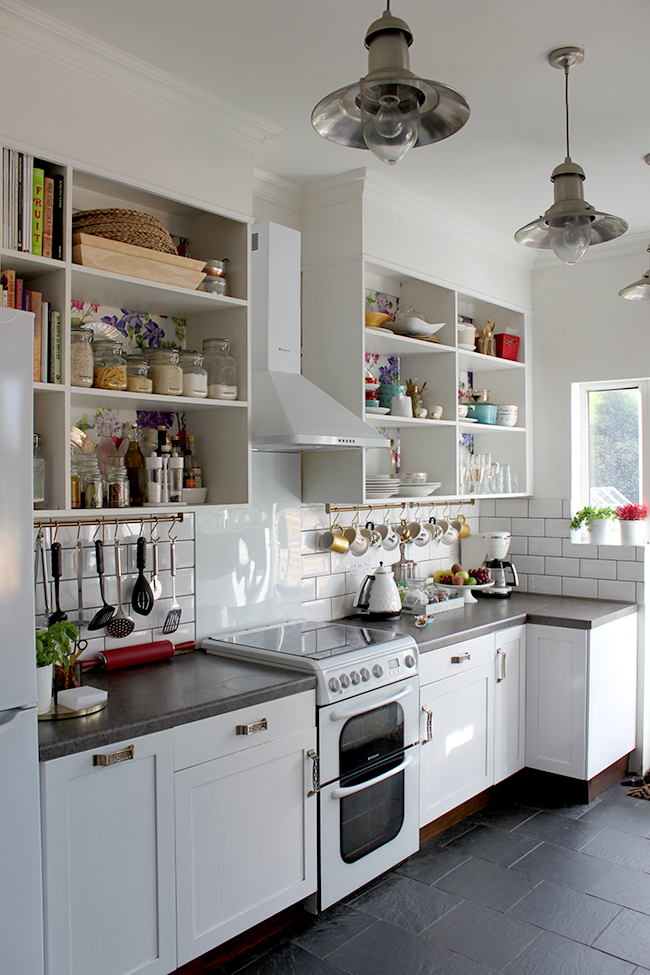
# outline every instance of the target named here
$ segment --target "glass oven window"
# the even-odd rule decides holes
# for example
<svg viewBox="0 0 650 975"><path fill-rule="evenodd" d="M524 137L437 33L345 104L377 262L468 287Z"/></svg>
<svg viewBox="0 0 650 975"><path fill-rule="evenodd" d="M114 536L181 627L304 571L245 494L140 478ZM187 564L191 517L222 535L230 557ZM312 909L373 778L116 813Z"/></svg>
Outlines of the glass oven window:
<svg viewBox="0 0 650 975"><path fill-rule="evenodd" d="M404 820L404 770L376 784L340 800L340 849L343 862L352 864L394 839L400 831ZM386 763L386 768L400 763L403 755ZM375 775L387 769L375 769Z"/></svg>
<svg viewBox="0 0 650 975"><path fill-rule="evenodd" d="M377 774L376 767L390 757L402 752L404 745L404 710L398 702L392 702L349 719L342 728L339 740L339 774L342 785L354 784L347 780L354 775L354 782L363 781L358 776L373 778Z"/></svg>

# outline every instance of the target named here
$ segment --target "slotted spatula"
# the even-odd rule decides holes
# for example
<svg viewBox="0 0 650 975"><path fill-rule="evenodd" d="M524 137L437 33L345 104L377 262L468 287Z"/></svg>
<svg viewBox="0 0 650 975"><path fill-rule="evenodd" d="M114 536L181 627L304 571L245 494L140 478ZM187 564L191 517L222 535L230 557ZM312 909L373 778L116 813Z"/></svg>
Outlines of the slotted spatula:
<svg viewBox="0 0 650 975"><path fill-rule="evenodd" d="M88 626L88 630L98 630L106 626L113 616L115 612L115 607L107 603L104 593L104 584L103 577L104 569L103 544L101 540L97 539L95 543L97 572L99 577L100 591L103 605L97 612Z"/></svg>
<svg viewBox="0 0 650 975"><path fill-rule="evenodd" d="M133 589L131 604L134 611L141 615L146 616L150 614L153 608L154 602L154 597L150 586L144 575L143 571L146 565L146 542L144 537L140 536L137 541L136 562L139 573Z"/></svg>
<svg viewBox="0 0 650 975"><path fill-rule="evenodd" d="M51 547L51 559L52 573L54 581L54 586L55 608L49 617L48 622L48 626L67 620L67 614L61 609L60 602L60 581L62 574L62 548L60 542L52 542Z"/></svg>
<svg viewBox="0 0 650 975"><path fill-rule="evenodd" d="M179 627L182 611L180 605L177 601L176 596L175 580L176 574L175 549L175 540L170 538L170 560L171 574L172 596L172 605L165 620L162 631L165 635L176 631Z"/></svg>
<svg viewBox="0 0 650 975"><path fill-rule="evenodd" d="M135 624L134 620L125 614L122 607L121 576L121 564L120 545L119 540L116 535L115 542L115 554L118 600L118 610L105 627L109 636L116 638L124 638L130 635L135 628Z"/></svg>

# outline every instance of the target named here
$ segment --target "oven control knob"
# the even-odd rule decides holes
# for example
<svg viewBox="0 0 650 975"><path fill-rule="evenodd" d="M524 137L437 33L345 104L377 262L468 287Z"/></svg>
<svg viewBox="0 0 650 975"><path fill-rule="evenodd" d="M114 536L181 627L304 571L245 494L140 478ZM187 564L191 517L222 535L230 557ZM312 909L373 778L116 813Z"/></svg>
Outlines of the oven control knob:
<svg viewBox="0 0 650 975"><path fill-rule="evenodd" d="M343 688L348 688L350 685L350 677L346 674L341 674L340 677L340 681Z"/></svg>
<svg viewBox="0 0 650 975"><path fill-rule="evenodd" d="M359 673L355 671L350 672L350 677L353 685L358 685L360 682L361 678Z"/></svg>
<svg viewBox="0 0 650 975"><path fill-rule="evenodd" d="M381 678L383 675L383 669L379 664L375 664L373 667L373 673L376 678Z"/></svg>
<svg viewBox="0 0 650 975"><path fill-rule="evenodd" d="M360 672L361 679L365 682L367 682L370 678L370 673L367 668L362 668Z"/></svg>
<svg viewBox="0 0 650 975"><path fill-rule="evenodd" d="M339 681L336 677L332 677L329 681L329 687L332 692L338 692L341 686Z"/></svg>
<svg viewBox="0 0 650 975"><path fill-rule="evenodd" d="M407 655L404 660L405 664L408 668L411 668L415 666L415 658L411 655Z"/></svg>

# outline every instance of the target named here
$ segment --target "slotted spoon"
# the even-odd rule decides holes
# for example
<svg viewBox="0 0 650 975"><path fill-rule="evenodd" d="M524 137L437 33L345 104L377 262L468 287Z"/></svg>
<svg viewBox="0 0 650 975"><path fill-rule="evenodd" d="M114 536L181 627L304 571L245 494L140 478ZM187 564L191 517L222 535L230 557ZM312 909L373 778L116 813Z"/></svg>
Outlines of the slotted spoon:
<svg viewBox="0 0 650 975"><path fill-rule="evenodd" d="M95 543L97 572L99 577L100 591L103 605L97 612L88 626L88 630L98 630L106 626L113 616L115 612L115 607L107 603L104 593L104 584L103 577L104 569L103 544L101 540L97 539Z"/></svg>
<svg viewBox="0 0 650 975"><path fill-rule="evenodd" d="M144 575L143 571L146 565L146 542L144 537L140 536L137 541L136 563L139 573L132 594L131 604L134 611L141 615L146 616L150 614L153 608L154 602L154 597L151 588Z"/></svg>
<svg viewBox="0 0 650 975"><path fill-rule="evenodd" d="M111 619L106 626L106 630L109 636L116 638L124 638L130 635L135 627L135 623L133 619L125 614L122 607L121 576L121 564L120 545L119 540L116 535L115 542L115 554L118 600L118 611Z"/></svg>
<svg viewBox="0 0 650 975"><path fill-rule="evenodd" d="M176 574L175 549L175 540L170 538L170 562L171 574L172 596L172 605L165 620L162 631L165 635L176 631L179 626L182 611L180 605L177 601L176 596L175 580Z"/></svg>

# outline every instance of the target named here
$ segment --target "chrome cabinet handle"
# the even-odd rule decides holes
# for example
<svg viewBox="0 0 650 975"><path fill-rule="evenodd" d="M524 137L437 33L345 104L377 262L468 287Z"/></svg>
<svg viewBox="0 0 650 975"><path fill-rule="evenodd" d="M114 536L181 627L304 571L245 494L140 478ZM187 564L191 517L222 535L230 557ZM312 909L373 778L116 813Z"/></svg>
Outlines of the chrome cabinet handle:
<svg viewBox="0 0 650 975"><path fill-rule="evenodd" d="M426 706L422 704L422 710L426 715L426 738L422 740L421 744L425 745L431 741L433 736L432 733L432 710Z"/></svg>
<svg viewBox="0 0 650 975"><path fill-rule="evenodd" d="M126 761L134 759L134 746L132 745L124 749L107 755L101 754L93 754L93 766L108 767Z"/></svg>
<svg viewBox="0 0 650 975"><path fill-rule="evenodd" d="M385 780L398 774L406 769L413 761L412 756L408 756L400 765L368 781L352 787L341 787L333 789L331 793L331 798L337 800L352 795L369 788Z"/></svg>
<svg viewBox="0 0 650 975"><path fill-rule="evenodd" d="M247 725L236 725L236 735L243 735L247 736L268 730L268 720L265 718Z"/></svg>
<svg viewBox="0 0 650 975"><path fill-rule="evenodd" d="M500 662L501 676L497 678L496 682L498 683L506 679L506 653L498 648L497 654L500 658Z"/></svg>
<svg viewBox="0 0 650 975"><path fill-rule="evenodd" d="M311 797L320 792L319 764L320 760L319 755L314 750L310 749L307 753L307 756L312 760L312 788L306 796Z"/></svg>
<svg viewBox="0 0 650 975"><path fill-rule="evenodd" d="M470 654L467 652L461 656L452 656L450 662L453 664L461 664L465 662L470 660L471 658Z"/></svg>

